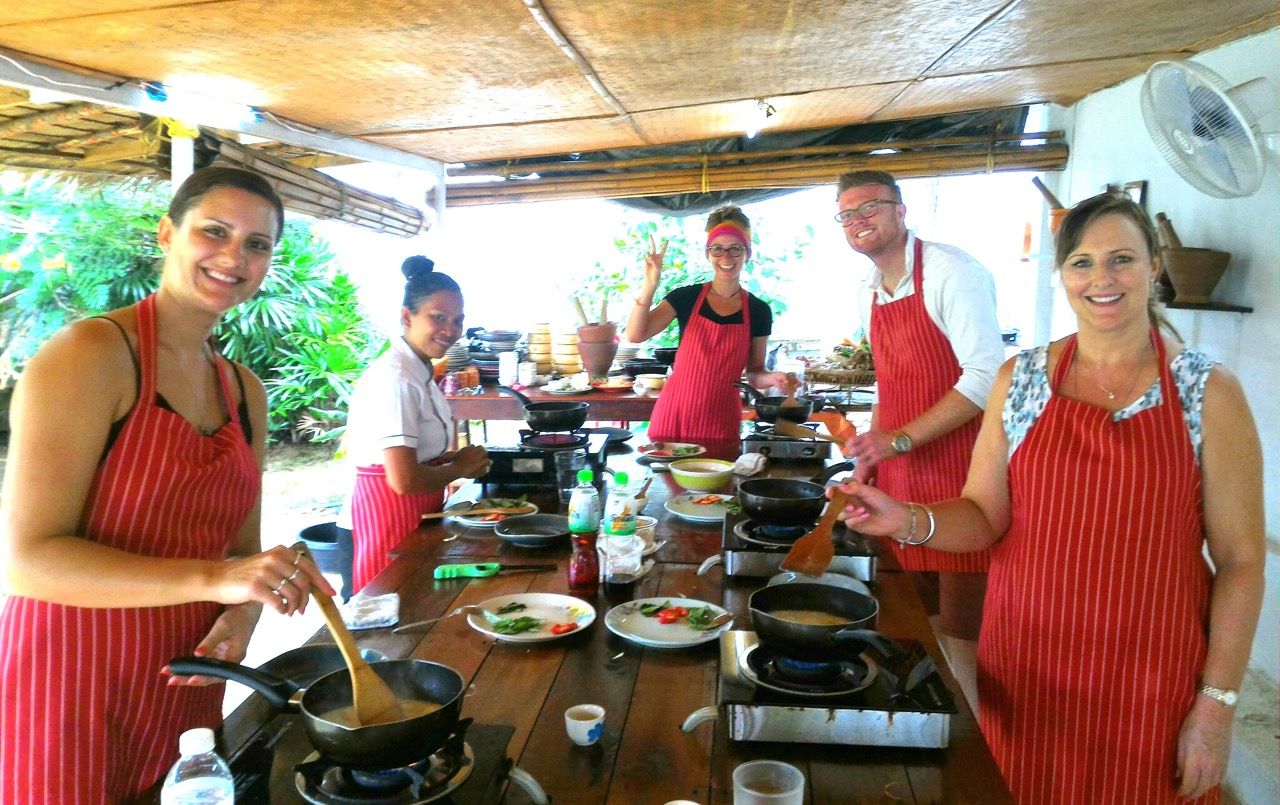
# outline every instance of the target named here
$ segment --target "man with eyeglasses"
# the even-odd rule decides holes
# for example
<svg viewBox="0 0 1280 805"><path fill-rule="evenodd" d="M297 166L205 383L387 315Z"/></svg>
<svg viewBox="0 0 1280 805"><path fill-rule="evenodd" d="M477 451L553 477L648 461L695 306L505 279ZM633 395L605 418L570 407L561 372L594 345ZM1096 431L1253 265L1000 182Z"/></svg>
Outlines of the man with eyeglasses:
<svg viewBox="0 0 1280 805"><path fill-rule="evenodd" d="M952 246L922 241L905 227L906 208L894 176L881 171L855 171L838 178L838 220L851 247L874 263L856 303L866 325L877 375L877 393L870 430L856 437L846 449L858 462L858 474L864 479L874 474L878 486L900 500L929 503L958 496L963 489L983 409L1004 352L997 320L994 282L989 272L966 253ZM971 705L976 706L976 651L990 551L956 554L891 543L901 565L912 573L954 673Z"/></svg>

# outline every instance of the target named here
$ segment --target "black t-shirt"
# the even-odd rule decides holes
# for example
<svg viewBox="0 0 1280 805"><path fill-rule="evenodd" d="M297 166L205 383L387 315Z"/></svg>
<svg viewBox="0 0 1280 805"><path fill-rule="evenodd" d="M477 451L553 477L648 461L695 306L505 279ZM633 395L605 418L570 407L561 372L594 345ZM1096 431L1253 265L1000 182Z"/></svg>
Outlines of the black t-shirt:
<svg viewBox="0 0 1280 805"><path fill-rule="evenodd" d="M674 308L682 336L699 295L704 285L696 284L673 289L664 299ZM750 313L750 334L752 338L770 336L772 327L772 312L768 305L754 295L749 295ZM705 300L698 314L717 324L742 324L741 309L727 316L719 316Z"/></svg>

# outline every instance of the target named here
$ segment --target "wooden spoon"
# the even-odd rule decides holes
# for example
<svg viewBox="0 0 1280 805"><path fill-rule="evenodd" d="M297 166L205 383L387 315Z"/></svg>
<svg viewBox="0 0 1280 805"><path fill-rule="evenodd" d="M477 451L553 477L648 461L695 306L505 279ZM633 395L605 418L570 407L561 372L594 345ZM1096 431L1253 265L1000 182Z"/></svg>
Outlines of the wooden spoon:
<svg viewBox="0 0 1280 805"><path fill-rule="evenodd" d="M781 569L814 576L818 576L826 571L834 556L834 551L832 531L838 515L846 506L848 495L835 487L823 514L814 529L797 540L780 565Z"/></svg>
<svg viewBox="0 0 1280 805"><path fill-rule="evenodd" d="M336 642L346 662L352 678L353 705L357 721L364 726L404 720L405 716L400 703L389 686L369 665L361 656L355 641L345 625L336 604L329 596L316 592L312 597L319 605L329 630Z"/></svg>
<svg viewBox="0 0 1280 805"><path fill-rule="evenodd" d="M778 417L774 423L774 431L788 437L808 439L822 439L838 444L843 444L842 440L825 433L821 433L794 422Z"/></svg>
<svg viewBox="0 0 1280 805"><path fill-rule="evenodd" d="M426 513L421 516L422 520L436 519L440 518L462 516L470 517L474 515L495 514L502 514L515 515L532 513L535 509L532 505L513 508L477 508L462 510L445 511L430 513Z"/></svg>

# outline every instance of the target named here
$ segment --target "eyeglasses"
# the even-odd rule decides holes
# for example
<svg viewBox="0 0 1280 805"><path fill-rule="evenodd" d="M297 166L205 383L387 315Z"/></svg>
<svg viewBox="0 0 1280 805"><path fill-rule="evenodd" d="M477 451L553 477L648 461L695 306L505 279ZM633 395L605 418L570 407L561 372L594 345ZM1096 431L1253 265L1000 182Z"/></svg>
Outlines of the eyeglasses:
<svg viewBox="0 0 1280 805"><path fill-rule="evenodd" d="M902 203L894 200L877 199L866 202L853 209L843 210L833 217L843 225L856 218L870 219L876 216L881 205L896 205Z"/></svg>
<svg viewBox="0 0 1280 805"><path fill-rule="evenodd" d="M714 258L719 258L727 255L735 259L742 257L746 252L745 246L737 245L726 247L718 245L707 247L707 254Z"/></svg>

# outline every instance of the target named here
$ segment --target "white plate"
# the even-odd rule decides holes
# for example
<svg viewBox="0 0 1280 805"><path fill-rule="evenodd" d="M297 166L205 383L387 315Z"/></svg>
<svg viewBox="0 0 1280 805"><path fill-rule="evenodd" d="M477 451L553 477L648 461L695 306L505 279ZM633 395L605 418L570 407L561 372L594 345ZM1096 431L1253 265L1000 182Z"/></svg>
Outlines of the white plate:
<svg viewBox="0 0 1280 805"><path fill-rule="evenodd" d="M639 612L640 605L668 603L672 606L681 606L686 608L707 607L717 616L725 612L723 608L710 603L692 599L665 597L656 597L635 600L612 608L605 616L605 625L611 632L641 645L654 648L680 648L689 647L716 640L722 632L732 627L732 621L709 631L700 631L689 627L685 621L669 624L661 624L656 617L647 617Z"/></svg>
<svg viewBox="0 0 1280 805"><path fill-rule="evenodd" d="M543 389L546 393L557 395L577 395L593 391L592 387L588 386L584 386L579 388L555 388L544 386Z"/></svg>
<svg viewBox="0 0 1280 805"><path fill-rule="evenodd" d="M704 523L711 523L723 521L727 513L726 503L733 500L732 496L720 494L715 495L721 499L722 503L694 504L692 500L708 496L715 493L684 493L670 498L665 503L666 510L677 516L690 521Z"/></svg>
<svg viewBox="0 0 1280 805"><path fill-rule="evenodd" d="M477 517L468 517L462 513L473 507L473 503L464 501L450 506L445 510L449 512L457 511L459 513L451 515L454 520L461 524L472 527L493 528L503 520L483 520L484 515ZM535 514L539 511L537 505L531 502L527 502L521 505L526 509L531 507L533 511L521 511L517 514L509 515L515 516Z"/></svg>
<svg viewBox="0 0 1280 805"><path fill-rule="evenodd" d="M467 620L471 627L487 635L503 641L522 643L544 642L579 633L588 627L596 618L595 608L580 599L565 595L546 593L525 593L502 596L484 601L480 606L487 611L495 613L500 609L512 603L523 603L527 609L502 616L514 618L524 616L542 619L543 623L537 631L529 631L509 635L496 632L484 616L475 612L468 613ZM580 628L564 634L551 634L552 625L575 621Z"/></svg>
<svg viewBox="0 0 1280 805"><path fill-rule="evenodd" d="M658 539L652 545L648 545L642 553L642 557L648 557L655 553L667 544L668 540L664 539Z"/></svg>
<svg viewBox="0 0 1280 805"><path fill-rule="evenodd" d="M637 449L641 456L657 462L668 462L676 460L696 457L706 452L706 448L700 445L688 443L670 442L658 442L639 446ZM658 450L673 451L679 448L695 448L695 450L681 455L654 455Z"/></svg>
<svg viewBox="0 0 1280 805"><path fill-rule="evenodd" d="M824 573L818 576L811 576L788 571L777 574L770 579L766 586L791 583L813 583L846 588L872 597L869 587L862 581L846 575L834 573Z"/></svg>

